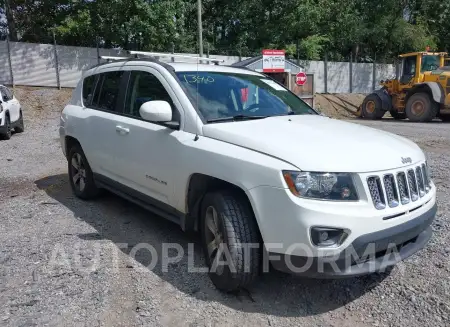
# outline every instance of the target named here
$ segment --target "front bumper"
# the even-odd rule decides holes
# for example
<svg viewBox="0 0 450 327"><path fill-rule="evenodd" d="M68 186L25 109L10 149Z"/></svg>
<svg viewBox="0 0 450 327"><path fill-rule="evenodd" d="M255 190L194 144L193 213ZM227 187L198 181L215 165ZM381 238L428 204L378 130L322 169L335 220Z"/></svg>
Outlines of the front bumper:
<svg viewBox="0 0 450 327"><path fill-rule="evenodd" d="M431 224L436 214L437 208L435 203L433 207L419 216L405 223L383 230L363 235L357 238L347 247L339 253L333 256L322 256L310 257L270 253L269 258L274 268L286 272L314 278L338 278L359 276L381 271L407 258L422 249L430 239L432 234Z"/></svg>

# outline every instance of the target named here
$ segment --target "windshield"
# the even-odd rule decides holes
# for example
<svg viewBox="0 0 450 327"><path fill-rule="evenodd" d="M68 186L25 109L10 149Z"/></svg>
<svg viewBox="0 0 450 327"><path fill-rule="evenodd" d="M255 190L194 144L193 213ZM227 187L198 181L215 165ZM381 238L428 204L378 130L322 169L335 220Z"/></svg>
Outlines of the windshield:
<svg viewBox="0 0 450 327"><path fill-rule="evenodd" d="M298 97L274 81L263 76L254 75L217 72L177 72L176 74L187 94L191 97L193 103L208 122L222 118L241 116L256 116L261 117L294 114L317 114L312 108Z"/></svg>
<svg viewBox="0 0 450 327"><path fill-rule="evenodd" d="M432 71L438 69L440 64L440 60L439 56L433 55L424 55L422 59L421 72L430 71Z"/></svg>

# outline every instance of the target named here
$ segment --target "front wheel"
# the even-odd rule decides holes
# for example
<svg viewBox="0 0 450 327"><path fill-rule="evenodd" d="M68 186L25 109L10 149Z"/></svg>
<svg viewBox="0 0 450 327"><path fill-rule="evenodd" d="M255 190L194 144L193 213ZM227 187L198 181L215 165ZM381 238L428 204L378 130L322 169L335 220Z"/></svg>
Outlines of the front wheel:
<svg viewBox="0 0 450 327"><path fill-rule="evenodd" d="M375 94L369 94L364 100L362 106L362 117L368 119L376 120L377 119L381 119L385 113L386 112L382 110L382 102L379 96Z"/></svg>
<svg viewBox="0 0 450 327"><path fill-rule="evenodd" d="M202 243L211 280L216 287L223 291L235 291L249 286L258 276L260 268L261 254L259 230L250 205L245 197L230 191L207 193L202 203L201 225Z"/></svg>

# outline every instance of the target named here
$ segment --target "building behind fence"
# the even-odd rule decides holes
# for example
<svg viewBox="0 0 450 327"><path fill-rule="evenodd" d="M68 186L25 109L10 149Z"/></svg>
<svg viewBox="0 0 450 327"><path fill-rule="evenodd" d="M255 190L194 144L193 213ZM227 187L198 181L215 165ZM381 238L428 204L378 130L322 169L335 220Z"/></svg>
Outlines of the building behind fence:
<svg viewBox="0 0 450 327"><path fill-rule="evenodd" d="M114 49L93 48L43 44L0 41L0 83L10 85L57 87L75 87L83 72L99 62L99 56L125 56L124 51ZM315 93L370 93L377 85L379 80L395 77L396 72L395 65L382 64L314 61L300 61L306 72L314 74ZM210 55L211 58L223 59L225 65L230 65L240 60L248 59L248 57Z"/></svg>

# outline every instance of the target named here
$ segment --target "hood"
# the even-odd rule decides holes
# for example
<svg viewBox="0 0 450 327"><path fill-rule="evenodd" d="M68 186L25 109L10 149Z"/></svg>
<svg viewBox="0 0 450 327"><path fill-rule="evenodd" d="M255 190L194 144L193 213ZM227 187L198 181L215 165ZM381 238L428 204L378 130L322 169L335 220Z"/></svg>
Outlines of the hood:
<svg viewBox="0 0 450 327"><path fill-rule="evenodd" d="M402 158L411 158L412 163L425 160L422 150L412 141L394 134L357 124L337 120L317 115L299 115L295 116L280 116L248 121L207 124L202 127L204 136L240 146L279 158L290 163L304 171L329 172L373 172L383 170L393 169L407 165L402 162Z"/></svg>

